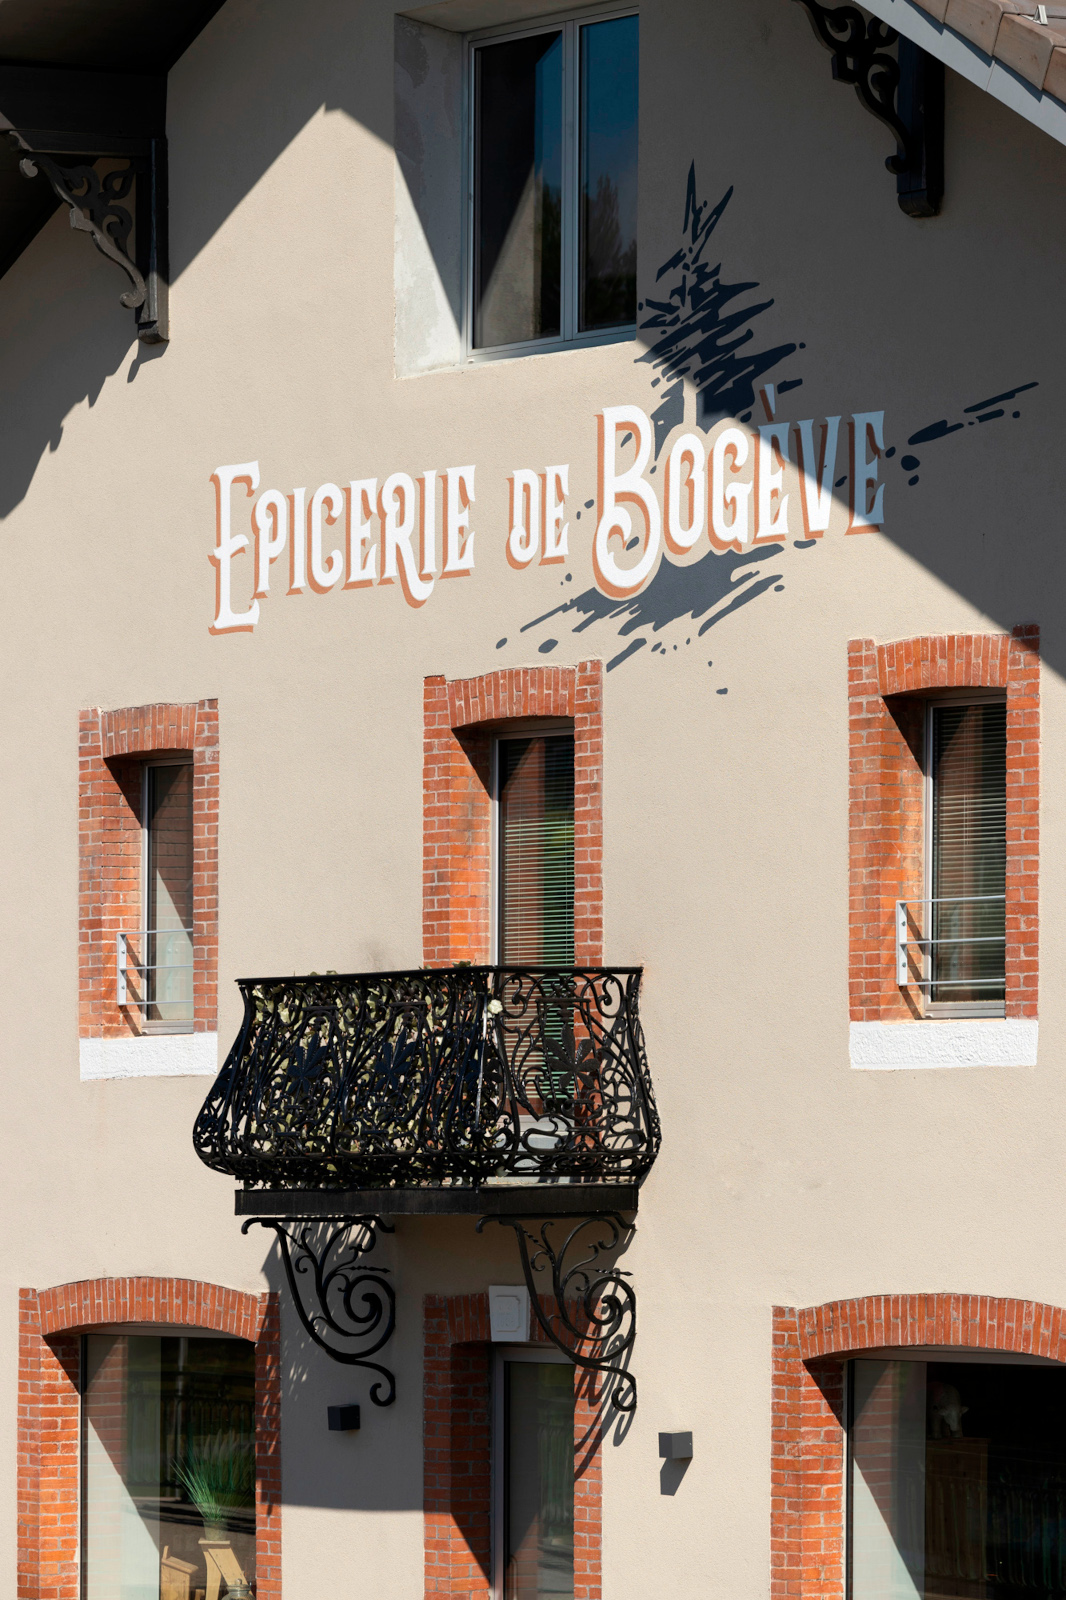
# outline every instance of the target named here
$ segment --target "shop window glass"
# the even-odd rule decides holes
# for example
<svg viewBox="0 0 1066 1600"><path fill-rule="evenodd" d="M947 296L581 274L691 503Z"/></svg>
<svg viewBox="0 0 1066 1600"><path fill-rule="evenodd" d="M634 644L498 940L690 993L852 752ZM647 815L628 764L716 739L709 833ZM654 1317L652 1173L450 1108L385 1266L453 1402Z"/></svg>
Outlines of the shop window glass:
<svg viewBox="0 0 1066 1600"><path fill-rule="evenodd" d="M850 1600L1053 1600L1066 1593L1066 1372L1051 1367L970 1362L856 1360L850 1367L848 1576Z"/></svg>
<svg viewBox="0 0 1066 1600"><path fill-rule="evenodd" d="M193 1600L197 1594L216 1600L251 1600L255 1581L255 1463L254 1346L242 1340L102 1334L85 1338L85 1383L82 1412L82 1559L84 1600Z"/></svg>

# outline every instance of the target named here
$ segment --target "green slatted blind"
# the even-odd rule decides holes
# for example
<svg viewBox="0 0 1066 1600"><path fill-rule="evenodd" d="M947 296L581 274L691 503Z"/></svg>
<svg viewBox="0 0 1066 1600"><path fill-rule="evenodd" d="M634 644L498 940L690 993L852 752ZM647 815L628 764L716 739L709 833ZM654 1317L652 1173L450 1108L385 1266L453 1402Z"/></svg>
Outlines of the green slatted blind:
<svg viewBox="0 0 1066 1600"><path fill-rule="evenodd" d="M500 960L503 965L570 966L574 961L574 745L572 733L500 740L498 749L499 847L499 932Z"/></svg>
<svg viewBox="0 0 1066 1600"><path fill-rule="evenodd" d="M1005 904L1002 898L1005 890L1006 830L1006 708L1003 703L947 704L932 707L932 888L934 949L932 999L941 1002L1003 1001Z"/></svg>

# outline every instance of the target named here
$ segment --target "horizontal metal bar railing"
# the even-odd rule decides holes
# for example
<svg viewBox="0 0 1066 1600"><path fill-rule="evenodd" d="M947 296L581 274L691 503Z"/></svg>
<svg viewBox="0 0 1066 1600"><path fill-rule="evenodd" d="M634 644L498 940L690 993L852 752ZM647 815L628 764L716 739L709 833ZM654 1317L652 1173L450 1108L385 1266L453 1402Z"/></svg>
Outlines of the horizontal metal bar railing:
<svg viewBox="0 0 1066 1600"><path fill-rule="evenodd" d="M243 1026L196 1122L193 1145L206 1164L255 1186L354 1189L505 1183L633 1183L649 1168L659 1148L660 1133L638 1012L640 969L461 967L442 969L241 981L246 1013Z"/></svg>
<svg viewBox="0 0 1066 1600"><path fill-rule="evenodd" d="M895 933L896 959L896 979L898 987L974 988L991 987L1002 988L1005 980L1005 959L1003 974L984 977L948 978L933 976L924 970L937 950L945 946L955 947L968 945L991 944L1006 947L1005 934L928 937L921 934L911 935L910 928L912 909L948 905L958 906L980 904L1005 903L1005 894L970 896L944 896L927 899L896 902ZM909 953L911 946L921 950L923 958L923 975L918 977L911 974Z"/></svg>
<svg viewBox="0 0 1066 1600"><path fill-rule="evenodd" d="M137 929L119 933L116 937L116 1003L120 1006L132 1005L141 1008L158 1002L148 996L148 974L160 971L171 973L194 970L194 962L173 963L161 962L148 963L137 960L129 948L129 941L166 938L175 935L192 936L193 928L178 927L157 929ZM136 972L142 991L140 995L130 996L128 975L131 971ZM171 1005L192 1003L181 1001L164 1002Z"/></svg>

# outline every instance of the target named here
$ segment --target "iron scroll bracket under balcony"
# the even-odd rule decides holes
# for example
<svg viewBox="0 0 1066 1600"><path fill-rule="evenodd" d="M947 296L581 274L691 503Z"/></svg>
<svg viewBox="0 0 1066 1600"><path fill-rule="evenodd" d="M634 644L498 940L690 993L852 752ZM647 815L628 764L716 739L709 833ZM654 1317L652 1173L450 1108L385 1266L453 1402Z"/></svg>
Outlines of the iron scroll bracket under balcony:
<svg viewBox="0 0 1066 1600"><path fill-rule="evenodd" d="M944 64L879 19L867 17L854 5L826 6L819 0L798 0L806 9L817 39L832 55L833 79L853 86L863 106L892 131L897 143L896 154L886 159L886 168L896 176L898 204L907 215L918 218L938 215L944 188Z"/></svg>
<svg viewBox="0 0 1066 1600"><path fill-rule="evenodd" d="M393 1228L378 1216L351 1216L288 1224L277 1218L251 1217L243 1224L242 1234L256 1224L272 1229L277 1235L285 1274L294 1306L306 1332L334 1361L379 1374L369 1391L372 1404L381 1407L391 1406L396 1396L395 1377L389 1368L372 1359L391 1338L396 1326L396 1297L385 1267L365 1267L362 1260L374 1250L380 1232L393 1233Z"/></svg>
<svg viewBox="0 0 1066 1600"><path fill-rule="evenodd" d="M590 1216L573 1213L543 1220L535 1233L527 1216L484 1216L477 1224L479 1234L488 1221L514 1229L532 1311L545 1336L580 1368L597 1373L610 1382L610 1404L624 1414L636 1410L637 1380L624 1364L636 1336L636 1297L628 1275L604 1257L632 1235L633 1225L614 1212ZM550 1271L552 1311L546 1310L534 1276L543 1269ZM565 1233L556 1241L551 1230L562 1225Z"/></svg>
<svg viewBox="0 0 1066 1600"><path fill-rule="evenodd" d="M167 147L165 137L117 137L35 129L10 129L9 142L20 153L19 170L27 180L45 179L60 202L67 206L72 229L89 235L97 250L125 274L129 286L118 295L121 305L135 313L138 337L144 344L166 343L169 337L168 306L168 246ZM96 169L100 160L122 163L102 173Z"/></svg>

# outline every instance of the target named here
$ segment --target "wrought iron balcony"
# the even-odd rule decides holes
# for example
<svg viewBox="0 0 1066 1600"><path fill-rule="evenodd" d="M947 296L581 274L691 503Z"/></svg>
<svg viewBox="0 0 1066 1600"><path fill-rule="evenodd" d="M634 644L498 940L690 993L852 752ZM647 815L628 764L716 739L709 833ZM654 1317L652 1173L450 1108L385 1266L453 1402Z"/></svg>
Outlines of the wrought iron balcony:
<svg viewBox="0 0 1066 1600"><path fill-rule="evenodd" d="M197 1119L193 1141L202 1161L252 1187L322 1192L323 1215L338 1191L466 1190L498 1187L514 1196L515 1186L612 1185L632 1192L659 1152L660 1132L638 1014L641 969L540 969L461 966L450 969L249 980L240 983L246 1009L241 1031Z"/></svg>

